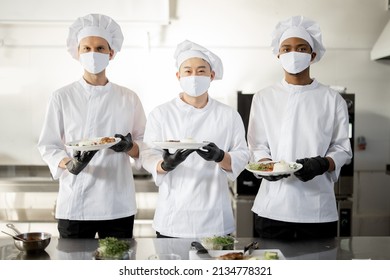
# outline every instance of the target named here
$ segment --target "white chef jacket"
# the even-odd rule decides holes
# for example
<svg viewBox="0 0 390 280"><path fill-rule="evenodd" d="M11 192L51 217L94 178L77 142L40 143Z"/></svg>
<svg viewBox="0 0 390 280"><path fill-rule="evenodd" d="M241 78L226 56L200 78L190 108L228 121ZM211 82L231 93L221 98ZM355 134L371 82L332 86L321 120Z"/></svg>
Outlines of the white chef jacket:
<svg viewBox="0 0 390 280"><path fill-rule="evenodd" d="M54 92L50 99L39 141L38 148L43 159L48 165L54 179L59 179L59 191L56 206L56 218L60 219L81 220L107 220L121 218L133 215L137 212L134 184L130 159L127 153L122 152L118 153L110 149L104 149L97 152L85 169L76 176L57 166L64 157L72 157L73 151L64 147L67 142L119 134L125 135L130 132L134 141L140 145L143 137L146 119L142 105L138 97L133 91L110 82L104 86L93 86L86 83L84 79L81 79Z"/></svg>
<svg viewBox="0 0 390 280"><path fill-rule="evenodd" d="M141 158L144 168L152 174L159 189L159 195L152 228L164 235L187 238L201 237L230 234L235 230L235 224L233 216L228 184L228 179L233 180L238 176L248 162L250 155L245 138L245 132L242 120L238 113L232 108L209 97L207 105L203 108L199 109L187 104L179 96L171 101L155 108L149 115L145 131L144 142L145 146L141 153ZM185 161L166 174L157 174L156 168L158 163L162 158L163 150L153 145L153 141L179 140L192 137L196 142L207 141L213 142L221 149L230 154L231 158L232 172L224 171L215 161L206 161L195 152L189 155ZM176 151L171 149L170 153Z"/></svg>
<svg viewBox="0 0 390 280"><path fill-rule="evenodd" d="M280 221L312 223L337 221L338 217L334 192L334 184L337 180L342 166L350 161L352 154L349 138L349 124L347 107L346 103L339 93L319 83L315 80L309 85L302 86L292 85L283 80L282 82L267 88L255 94L252 103L248 128L248 146L252 153L252 161L256 162L263 158L270 158L276 160L295 161L306 157L327 156L333 159L336 167L335 171L325 173L307 182L302 182L293 175L287 178L273 182L263 180L255 200L252 211L260 216Z"/></svg>

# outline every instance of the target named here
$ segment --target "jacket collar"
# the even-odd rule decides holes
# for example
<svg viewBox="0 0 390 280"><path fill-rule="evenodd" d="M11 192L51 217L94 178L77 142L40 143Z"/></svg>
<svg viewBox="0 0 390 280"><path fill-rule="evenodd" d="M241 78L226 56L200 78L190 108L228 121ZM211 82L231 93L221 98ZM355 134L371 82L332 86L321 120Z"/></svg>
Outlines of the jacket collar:
<svg viewBox="0 0 390 280"><path fill-rule="evenodd" d="M313 79L312 83L307 85L296 85L290 84L285 81L285 79L283 79L281 83L283 84L281 85L289 91L289 92L296 93L302 92L314 89L315 88L318 86L318 81L315 79Z"/></svg>

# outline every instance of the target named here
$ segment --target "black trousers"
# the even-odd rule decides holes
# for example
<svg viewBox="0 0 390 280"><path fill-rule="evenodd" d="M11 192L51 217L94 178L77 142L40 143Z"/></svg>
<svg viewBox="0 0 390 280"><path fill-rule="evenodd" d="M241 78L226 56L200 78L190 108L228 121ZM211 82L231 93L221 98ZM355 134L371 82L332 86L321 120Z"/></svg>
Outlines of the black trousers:
<svg viewBox="0 0 390 280"><path fill-rule="evenodd" d="M275 220L270 219L262 217L256 215L255 222L255 227L256 231L261 238L265 238L285 240L303 239L326 238L333 238L337 236L337 221L324 223L294 223Z"/></svg>
<svg viewBox="0 0 390 280"><path fill-rule="evenodd" d="M60 234L60 238L95 238L96 234L98 234L98 238L114 237L119 238L133 238L134 215L127 217L118 219L110 220L89 221L69 220L60 219L58 222L58 230Z"/></svg>

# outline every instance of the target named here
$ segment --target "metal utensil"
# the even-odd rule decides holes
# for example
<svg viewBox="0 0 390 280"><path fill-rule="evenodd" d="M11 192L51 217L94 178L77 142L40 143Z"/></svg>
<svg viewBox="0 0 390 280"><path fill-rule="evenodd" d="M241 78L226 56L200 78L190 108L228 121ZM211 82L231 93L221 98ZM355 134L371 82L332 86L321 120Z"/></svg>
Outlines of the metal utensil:
<svg viewBox="0 0 390 280"><path fill-rule="evenodd" d="M244 255L248 255L248 256L252 254L253 250L260 248L259 247L259 243L257 242L252 242L250 243L244 247Z"/></svg>
<svg viewBox="0 0 390 280"><path fill-rule="evenodd" d="M11 223L7 223L6 226L14 231L16 235L18 235L23 234Z"/></svg>
<svg viewBox="0 0 390 280"><path fill-rule="evenodd" d="M26 240L22 238L11 234L3 231L0 232L4 232L3 233L10 236L14 238L15 239L22 241L26 241Z"/></svg>
<svg viewBox="0 0 390 280"><path fill-rule="evenodd" d="M195 241L194 240L191 244L191 246L195 248L197 250L197 254L199 255L203 255L204 256L209 257L211 258L210 254L209 254L207 249L199 242Z"/></svg>

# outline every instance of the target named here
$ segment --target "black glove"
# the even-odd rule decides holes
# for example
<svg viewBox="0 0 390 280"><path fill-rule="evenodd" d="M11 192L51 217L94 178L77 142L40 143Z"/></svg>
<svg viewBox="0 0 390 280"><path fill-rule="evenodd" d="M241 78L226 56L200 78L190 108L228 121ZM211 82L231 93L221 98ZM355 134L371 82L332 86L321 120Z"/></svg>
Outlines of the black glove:
<svg viewBox="0 0 390 280"><path fill-rule="evenodd" d="M180 149L176 150L176 152L172 154L169 153L168 149L164 149L163 158L164 161L162 162L161 167L164 170L168 172L173 170L188 157L191 153L195 151L196 150L190 149Z"/></svg>
<svg viewBox="0 0 390 280"><path fill-rule="evenodd" d="M127 152L132 149L133 145L132 137L130 133L129 133L125 136L124 136L120 134L115 134L116 139L117 138L121 138L121 140L116 144L110 147L110 149L114 150L116 152Z"/></svg>
<svg viewBox="0 0 390 280"><path fill-rule="evenodd" d="M223 159L225 154L223 150L219 149L217 145L213 143L209 143L208 145L203 147L195 151L203 158L208 161L210 161L221 162ZM205 150L207 151L202 151Z"/></svg>
<svg viewBox="0 0 390 280"><path fill-rule="evenodd" d="M318 156L316 157L300 159L296 160L296 162L302 164L303 166L302 168L294 173L297 178L304 182L308 181L312 179L316 176L324 174L325 172L329 170L329 161L327 158Z"/></svg>
<svg viewBox="0 0 390 280"><path fill-rule="evenodd" d="M286 174L273 176L266 176L262 175L254 174L256 178L261 179L265 179L265 180L273 182L274 181L278 181L284 178L286 178L290 176L290 174Z"/></svg>
<svg viewBox="0 0 390 280"><path fill-rule="evenodd" d="M66 167L71 174L77 175L86 167L93 157L98 151L99 150L96 150L92 151L85 151L81 153L81 151L75 151L73 156L75 157L67 163L66 162Z"/></svg>

